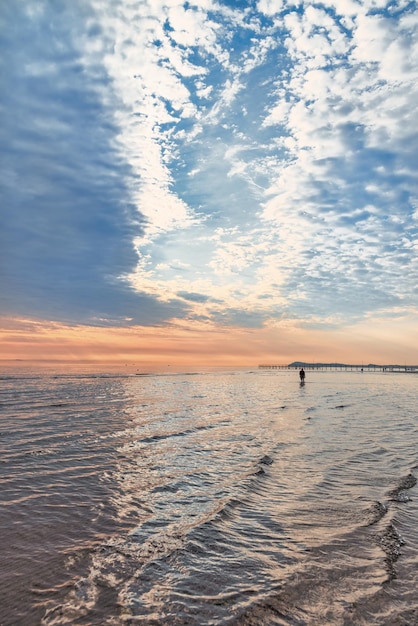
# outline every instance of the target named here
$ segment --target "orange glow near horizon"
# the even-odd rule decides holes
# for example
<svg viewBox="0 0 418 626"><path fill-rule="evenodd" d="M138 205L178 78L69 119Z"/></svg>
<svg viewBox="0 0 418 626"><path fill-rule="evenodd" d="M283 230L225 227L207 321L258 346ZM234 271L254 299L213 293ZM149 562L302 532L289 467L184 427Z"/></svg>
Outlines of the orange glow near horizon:
<svg viewBox="0 0 418 626"><path fill-rule="evenodd" d="M416 326L416 318L395 323L384 320L374 320L373 324L364 322L343 330L321 330L301 327L291 322L275 323L260 329L226 328L207 327L201 324L189 324L176 320L168 327L144 327L108 328L85 326L73 326L50 322L25 319L3 319L0 332L1 360L50 360L116 362L128 361L144 367L163 365L181 366L186 365L231 366L254 367L262 363L287 364L295 360L310 362L379 363L417 364L418 356L410 342L411 332Z"/></svg>

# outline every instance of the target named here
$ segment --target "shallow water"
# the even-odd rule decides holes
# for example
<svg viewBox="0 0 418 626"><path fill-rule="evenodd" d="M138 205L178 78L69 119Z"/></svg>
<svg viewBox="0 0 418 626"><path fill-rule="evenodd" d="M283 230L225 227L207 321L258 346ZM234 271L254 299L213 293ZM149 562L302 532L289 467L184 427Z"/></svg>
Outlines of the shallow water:
<svg viewBox="0 0 418 626"><path fill-rule="evenodd" d="M88 625L156 624L183 625L395 625L418 624L418 486L418 441L417 374L308 371L306 384L300 387L296 371L225 371L140 375L124 371L104 372L73 368L71 372L28 370L13 371L2 368L0 384L1 438L0 538L2 553L0 588L0 624L4 626L81 624Z"/></svg>

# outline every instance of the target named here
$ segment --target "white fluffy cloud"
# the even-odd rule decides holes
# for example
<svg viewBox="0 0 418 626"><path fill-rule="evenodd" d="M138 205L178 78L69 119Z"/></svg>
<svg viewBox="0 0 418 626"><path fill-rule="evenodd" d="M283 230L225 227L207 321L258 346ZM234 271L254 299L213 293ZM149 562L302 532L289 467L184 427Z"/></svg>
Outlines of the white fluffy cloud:
<svg viewBox="0 0 418 626"><path fill-rule="evenodd" d="M113 126L112 149L126 169L119 175L141 226L128 232L139 262L118 264L114 278L154 303L174 303L170 313L229 323L261 324L268 319L288 317L309 320L354 319L385 308L417 305L417 184L416 180L418 108L418 17L405 1L392 5L382 0L325 0L321 3L263 0L243 9L230 2L210 0L168 0L114 1L90 0L85 11L74 9L72 35L86 79L95 85L95 93ZM56 60L40 57L35 43L28 38L25 71L32 78L56 73ZM25 8L28 21L34 24L42 11L47 24L48 2ZM58 133L62 118L50 119L49 131ZM38 116L33 123L41 133L46 120Z"/></svg>
<svg viewBox="0 0 418 626"><path fill-rule="evenodd" d="M132 134L132 123L127 116L121 126L127 153L131 151L140 182L135 196L139 210L149 218L148 236L136 242L143 259L131 279L137 289L168 299L188 291L206 296L194 308L210 316L217 308L264 311L265 318L287 312L294 316L348 312L349 316L402 299L403 281L399 284L398 259L412 264L411 241L414 231L410 223L406 186L414 185L405 152L418 149L408 144L416 114L416 18L410 12L394 17L383 3L330 2L297 10L295 5L259 0L256 15L213 3L184 5L177 2L148 5L148 14L124 24L124 37L133 42L130 59L119 57L111 75L118 85L121 65L136 67L137 85L120 84L120 92L132 95L126 111L143 115L135 124L143 133ZM158 260L173 257L186 260L184 271L155 271ZM196 173L191 186L186 180L187 169ZM199 256L189 240L200 239ZM148 38L141 43L146 18ZM210 235L212 227L219 229L217 238ZM352 292L357 293L357 302L349 302ZM328 297L333 290L341 299ZM169 234L181 229L181 236ZM369 291L368 306L363 297Z"/></svg>

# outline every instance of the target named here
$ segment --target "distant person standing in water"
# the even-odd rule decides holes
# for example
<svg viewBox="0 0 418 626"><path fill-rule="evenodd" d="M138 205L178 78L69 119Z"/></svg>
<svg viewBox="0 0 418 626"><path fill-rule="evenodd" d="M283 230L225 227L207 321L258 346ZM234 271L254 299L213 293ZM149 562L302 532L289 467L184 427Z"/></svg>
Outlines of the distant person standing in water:
<svg viewBox="0 0 418 626"><path fill-rule="evenodd" d="M305 379L305 373L303 368L302 367L299 373L299 375L301 383L303 383Z"/></svg>

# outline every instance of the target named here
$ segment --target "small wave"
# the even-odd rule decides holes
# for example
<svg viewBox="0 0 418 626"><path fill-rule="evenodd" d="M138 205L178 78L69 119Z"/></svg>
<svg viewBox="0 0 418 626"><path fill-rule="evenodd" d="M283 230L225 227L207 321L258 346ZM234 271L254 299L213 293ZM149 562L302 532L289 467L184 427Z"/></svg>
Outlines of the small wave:
<svg viewBox="0 0 418 626"><path fill-rule="evenodd" d="M367 515L368 519L366 523L366 527L372 526L376 524L386 515L388 511L388 507L384 504L377 500L371 507L368 511Z"/></svg>
<svg viewBox="0 0 418 626"><path fill-rule="evenodd" d="M386 555L385 562L388 575L388 582L397 578L396 570L394 566L401 554L401 548L405 543L405 542L392 522L386 528L382 534L378 538L379 544L385 553Z"/></svg>
<svg viewBox="0 0 418 626"><path fill-rule="evenodd" d="M154 493L176 493L180 490L184 489L184 485L181 481L180 483L173 484L166 484L160 485L156 487L151 491Z"/></svg>
<svg viewBox="0 0 418 626"><path fill-rule="evenodd" d="M399 485L388 493L388 502L408 502L411 498L404 492L414 487L417 483L416 477L411 473L401 479ZM389 510L388 505L376 500L367 512L367 519L365 526L373 526L379 522Z"/></svg>
<svg viewBox="0 0 418 626"><path fill-rule="evenodd" d="M374 538L377 543L385 554L385 564L388 576L387 583L397 578L397 574L395 568L395 564L401 554L401 547L406 544L393 523L393 521L386 526L382 532L378 532ZM407 502L411 498L404 492L415 486L417 482L416 476L410 473L401 479L398 486L387 494L389 497L388 504L384 504L378 501L369 509L369 518L367 526L372 526L377 524L389 511L389 504L392 502Z"/></svg>
<svg viewBox="0 0 418 626"><path fill-rule="evenodd" d="M231 496L218 500L218 505L214 515L208 516L208 520L214 519L217 520L229 519L234 515L235 509L245 507L247 506L252 493L255 491L259 491L259 478L263 481L267 478L267 473L264 467L273 464L273 459L268 455L264 455L255 466L254 471L242 476L241 477L244 490L240 497L235 496ZM240 480L237 476L237 482Z"/></svg>
<svg viewBox="0 0 418 626"><path fill-rule="evenodd" d="M259 462L260 464L269 465L273 464L273 459L268 455L264 455L260 460Z"/></svg>
<svg viewBox="0 0 418 626"><path fill-rule="evenodd" d="M256 470L254 473L255 476L262 476L266 474L266 472L263 466L267 466L272 465L274 461L273 460L270 456L266 454L258 461Z"/></svg>
<svg viewBox="0 0 418 626"><path fill-rule="evenodd" d="M410 500L410 498L405 492L411 489L417 484L417 480L415 476L410 472L408 475L401 479L400 484L396 488L389 492L389 500L397 502L406 502Z"/></svg>
<svg viewBox="0 0 418 626"><path fill-rule="evenodd" d="M195 431L192 429L181 431L161 434L157 434L152 436L146 437L140 440L139 443L143 444L150 443L154 443L163 440L177 437L181 437L189 435Z"/></svg>
<svg viewBox="0 0 418 626"><path fill-rule="evenodd" d="M29 456L44 456L52 454L56 454L58 452L50 448L42 448L38 449L32 450L26 453Z"/></svg>

